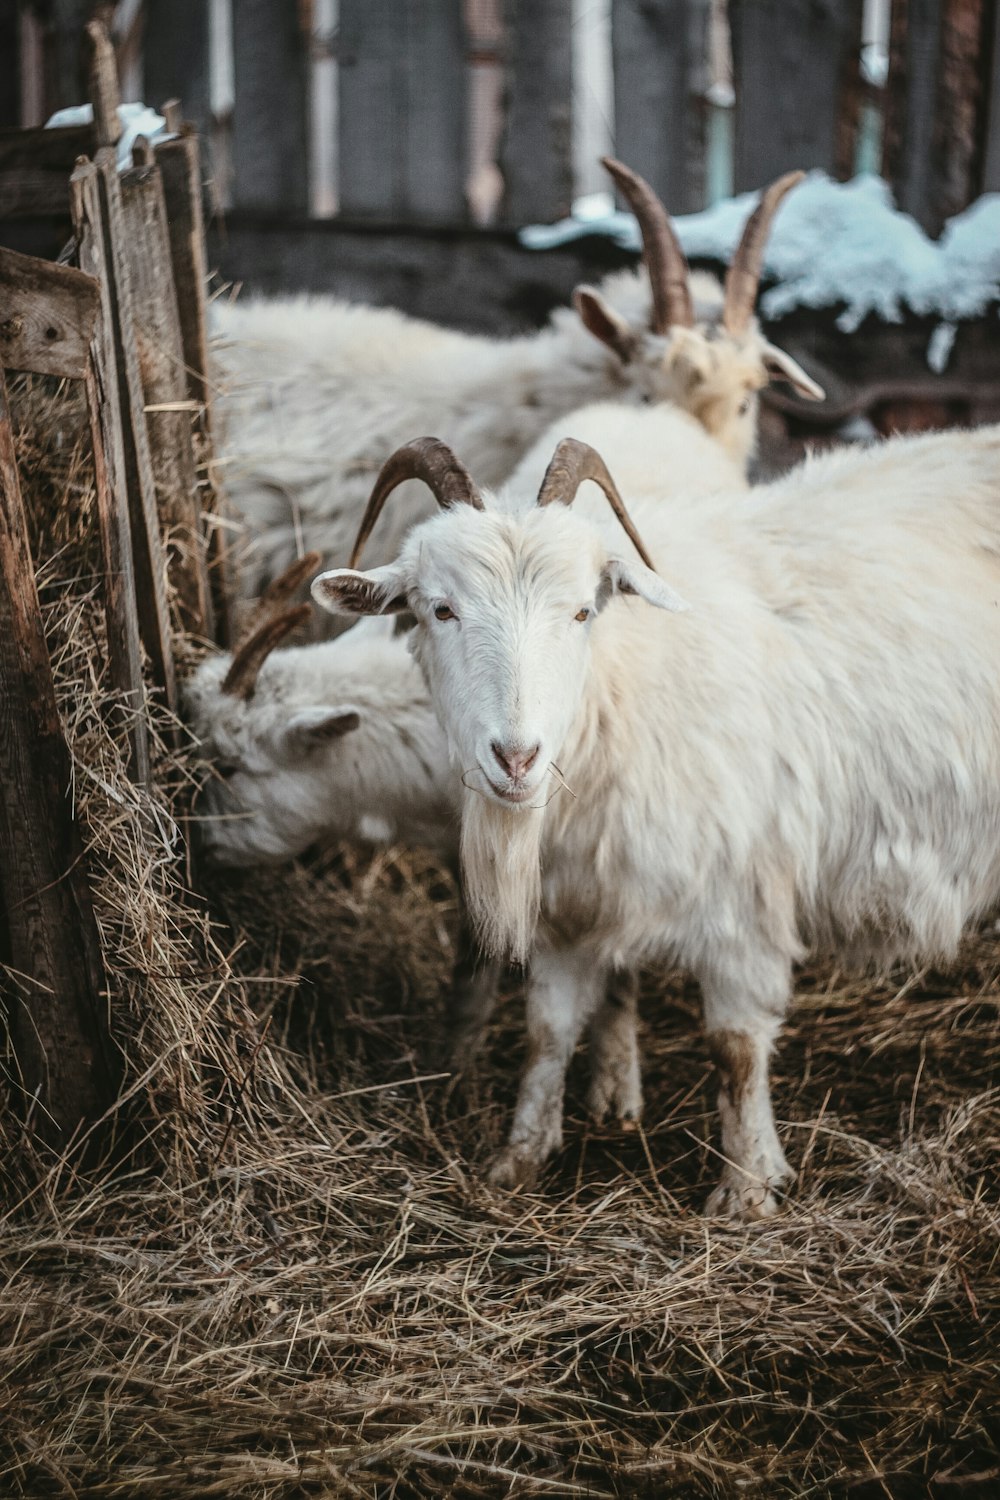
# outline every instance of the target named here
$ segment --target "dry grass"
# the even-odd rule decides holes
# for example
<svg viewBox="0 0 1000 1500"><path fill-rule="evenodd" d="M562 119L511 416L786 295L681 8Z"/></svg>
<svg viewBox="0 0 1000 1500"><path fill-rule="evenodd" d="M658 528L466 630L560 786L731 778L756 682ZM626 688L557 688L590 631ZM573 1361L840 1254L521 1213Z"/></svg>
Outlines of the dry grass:
<svg viewBox="0 0 1000 1500"><path fill-rule="evenodd" d="M389 1496L986 1496L1000 1493L998 1205L1000 936L992 929L969 941L955 969L864 984L826 970L808 971L776 1065L776 1107L802 1180L780 1220L747 1230L709 1226L697 1212L713 1176L714 1106L693 991L677 976L649 975L644 998L647 1118L643 1132L593 1129L583 1115L583 1058L571 1075L566 1149L536 1194L499 1197L481 1184L511 1106L520 1042L513 990L477 1080L451 1100L437 1063L455 896L447 877L413 855L322 859L215 889L217 927L182 897L168 845L187 770L182 756L162 754L151 855L108 723L109 702L99 677L100 614L92 585L86 474L68 442L42 453L25 441L51 635L78 769L77 792L97 850L102 931L116 982L115 1019L129 1056L128 1120L142 1141L127 1165L82 1177L7 1140L9 1204L0 1242L0 1494L200 1499L204 1497Z"/></svg>

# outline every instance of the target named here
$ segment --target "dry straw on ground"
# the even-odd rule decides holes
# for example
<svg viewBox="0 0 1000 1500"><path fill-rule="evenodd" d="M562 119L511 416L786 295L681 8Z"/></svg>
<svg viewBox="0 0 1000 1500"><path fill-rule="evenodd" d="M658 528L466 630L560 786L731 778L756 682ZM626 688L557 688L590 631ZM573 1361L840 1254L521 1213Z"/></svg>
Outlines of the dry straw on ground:
<svg viewBox="0 0 1000 1500"><path fill-rule="evenodd" d="M44 602L76 764L76 792L94 842L103 937L116 984L115 1023L129 1056L129 1097L121 1118L133 1155L86 1178L31 1157L6 1118L7 1209L0 1241L0 1494L191 1499L206 1497L380 1496L984 1496L1000 1493L998 1184L1000 936L990 929L971 939L953 969L864 983L825 969L808 970L776 1063L776 1106L801 1181L782 1218L761 1228L722 1228L698 1216L715 1169L713 1094L692 991L679 976L649 975L644 998L647 1120L635 1134L586 1124L582 1058L571 1075L566 1148L536 1194L496 1196L481 1181L511 1105L520 1043L514 987L478 1076L456 1095L437 1074L455 900L449 878L413 854L321 858L283 870L213 882L215 922L183 896L170 848L191 760L161 748L156 800L143 808L128 786L103 682L89 478L78 451L72 395L36 386L18 396L46 441L22 434L22 471L32 499ZM159 830L150 855L142 820Z"/></svg>

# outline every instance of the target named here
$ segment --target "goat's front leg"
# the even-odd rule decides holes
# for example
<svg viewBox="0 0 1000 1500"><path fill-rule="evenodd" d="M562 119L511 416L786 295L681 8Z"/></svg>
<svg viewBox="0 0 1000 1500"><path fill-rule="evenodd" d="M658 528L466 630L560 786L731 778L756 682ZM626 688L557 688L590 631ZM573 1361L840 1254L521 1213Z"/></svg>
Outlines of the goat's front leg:
<svg viewBox="0 0 1000 1500"><path fill-rule="evenodd" d="M486 1031L495 1009L503 966L500 960L484 956L463 904L460 914L456 964L453 971L452 990L447 1020L449 1033L447 1045L450 1063L457 1072L468 1068L480 1050Z"/></svg>
<svg viewBox="0 0 1000 1500"><path fill-rule="evenodd" d="M769 1055L786 1008L790 989L790 966L782 957L743 954L728 963L713 964L713 973L702 976L706 1033L709 1051L717 1070L724 1164L721 1181L707 1201L706 1213L740 1219L763 1219L778 1211L777 1191L792 1176L780 1144L773 1118L768 1075Z"/></svg>
<svg viewBox="0 0 1000 1500"><path fill-rule="evenodd" d="M589 954L577 948L537 952L533 957L527 995L528 1054L508 1143L491 1170L490 1179L495 1186L509 1187L532 1182L543 1163L561 1146L565 1072L584 1028L603 998L607 971Z"/></svg>
<svg viewBox="0 0 1000 1500"><path fill-rule="evenodd" d="M638 1120L642 1111L642 1095L637 1036L638 973L628 970L615 970L610 974L605 994L591 1022L591 1080L587 1105L594 1120L601 1121L611 1114L622 1122Z"/></svg>

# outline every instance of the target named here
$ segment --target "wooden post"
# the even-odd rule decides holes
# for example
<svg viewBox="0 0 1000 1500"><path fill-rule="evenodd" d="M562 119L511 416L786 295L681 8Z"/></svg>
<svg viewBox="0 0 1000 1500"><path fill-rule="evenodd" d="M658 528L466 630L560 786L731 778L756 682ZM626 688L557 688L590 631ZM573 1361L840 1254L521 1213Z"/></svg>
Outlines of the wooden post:
<svg viewBox="0 0 1000 1500"><path fill-rule="evenodd" d="M730 11L736 97L734 183L737 191L760 188L789 170L819 167L833 175L850 176L853 165L853 132L843 130L843 110L857 99L863 0L731 0ZM776 89L780 84L780 103L776 105Z"/></svg>
<svg viewBox="0 0 1000 1500"><path fill-rule="evenodd" d="M570 212L573 193L571 134L572 61L571 56L572 0L506 0L505 11L508 32L507 117L500 162L506 182L504 217L515 224L556 219Z"/></svg>
<svg viewBox="0 0 1000 1500"><path fill-rule="evenodd" d="M992 29L987 33L989 66L985 78L986 101L985 99L983 158L981 189L983 193L1000 191L1000 5L996 5Z"/></svg>
<svg viewBox="0 0 1000 1500"><path fill-rule="evenodd" d="M615 86L614 154L648 180L673 214L693 212L705 207L705 192L709 0L612 0L612 52Z"/></svg>
<svg viewBox="0 0 1000 1500"><path fill-rule="evenodd" d="M130 744L131 774L138 783L149 783L150 768L131 533L125 475L125 446L119 402L119 386L111 304L110 276L101 213L98 168L88 161L77 167L70 181L71 206L81 268L95 278L100 289L101 306L93 337L87 376L87 396L95 469L95 487L105 580L104 600L111 682L122 698Z"/></svg>
<svg viewBox="0 0 1000 1500"><path fill-rule="evenodd" d="M122 128L118 113L121 100L117 68L114 49L105 26L95 20L89 22L86 29L91 48L89 94L93 107L97 147L114 146L122 134Z"/></svg>
<svg viewBox="0 0 1000 1500"><path fill-rule="evenodd" d="M118 173L113 148L100 148L96 161L107 274L110 278L110 299L118 382L118 403L122 418L126 486L128 495L141 636L150 659L154 683L163 691L168 708L176 709L176 688L166 593L166 569L159 531L156 496L134 331L135 320Z"/></svg>
<svg viewBox="0 0 1000 1500"><path fill-rule="evenodd" d="M161 530L167 550L167 571L180 629L211 639L215 631L202 527L192 432L192 404L188 390L161 175L146 144L138 141L133 155L139 164L122 177L122 209L133 290L134 327Z"/></svg>
<svg viewBox="0 0 1000 1500"><path fill-rule="evenodd" d="M81 1126L96 1119L115 1099L120 1063L110 1040L106 976L71 796L71 761L59 718L34 577L3 373L0 367L0 723L0 879L6 922L8 1023L18 1066L25 1110L33 1131L57 1147L67 1145Z"/></svg>
<svg viewBox="0 0 1000 1500"><path fill-rule="evenodd" d="M371 4L369 0L341 0L338 31L339 83L339 193L342 214L450 221L466 218L465 185L468 157L466 114L466 66L464 27L461 0L408 0L396 6Z"/></svg>
<svg viewBox="0 0 1000 1500"><path fill-rule="evenodd" d="M202 509L218 518L207 522L210 577L218 643L224 646L232 645L234 592L230 580L231 565L225 527L226 513L224 490L211 466L213 433L205 302L207 278L202 201L202 183L198 138L193 126L187 124L179 137L155 146L154 157L161 170L189 396L202 409L201 431L196 453L207 503Z"/></svg>
<svg viewBox="0 0 1000 1500"><path fill-rule="evenodd" d="M146 100L152 102L183 95L187 115L207 134L211 121L210 98L210 0L146 0L144 8L144 79ZM286 0L278 0L282 8L293 8Z"/></svg>

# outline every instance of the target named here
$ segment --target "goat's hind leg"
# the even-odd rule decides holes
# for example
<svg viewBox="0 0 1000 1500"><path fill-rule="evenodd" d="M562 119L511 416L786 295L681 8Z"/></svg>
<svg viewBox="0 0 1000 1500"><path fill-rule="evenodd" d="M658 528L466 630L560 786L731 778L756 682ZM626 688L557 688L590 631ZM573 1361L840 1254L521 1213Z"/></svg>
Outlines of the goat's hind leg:
<svg viewBox="0 0 1000 1500"><path fill-rule="evenodd" d="M532 961L527 997L528 1054L508 1143L489 1174L493 1184L504 1188L532 1182L541 1166L562 1145L562 1122L565 1073L582 1032L604 997L606 970L589 954L577 949L537 952Z"/></svg>
<svg viewBox="0 0 1000 1500"><path fill-rule="evenodd" d="M764 1219L779 1211L778 1191L792 1176L779 1141L772 1112L768 1072L769 1055L786 1009L790 986L790 965L780 957L742 955L737 962L715 966L712 974L702 976L707 1043L719 1080L718 1104L721 1121L723 1166L722 1179L707 1201L706 1213L737 1219Z"/></svg>

